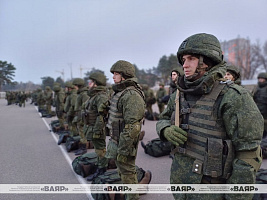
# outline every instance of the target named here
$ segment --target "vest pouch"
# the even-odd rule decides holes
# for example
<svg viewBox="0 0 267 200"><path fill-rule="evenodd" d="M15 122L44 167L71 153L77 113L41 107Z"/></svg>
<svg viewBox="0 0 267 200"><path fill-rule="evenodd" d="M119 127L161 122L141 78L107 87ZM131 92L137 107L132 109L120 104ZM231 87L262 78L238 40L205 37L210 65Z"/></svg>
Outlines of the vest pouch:
<svg viewBox="0 0 267 200"><path fill-rule="evenodd" d="M222 164L223 158L223 144L222 139L210 138L208 138L207 141L207 149L205 152L204 157L203 170L203 174L209 176L214 177L218 177L222 175L222 170L223 162Z"/></svg>
<svg viewBox="0 0 267 200"><path fill-rule="evenodd" d="M223 142L223 174L222 178L228 179L230 177L232 170L232 164L234 157L234 153L233 149L232 142L231 140L226 140L224 141Z"/></svg>

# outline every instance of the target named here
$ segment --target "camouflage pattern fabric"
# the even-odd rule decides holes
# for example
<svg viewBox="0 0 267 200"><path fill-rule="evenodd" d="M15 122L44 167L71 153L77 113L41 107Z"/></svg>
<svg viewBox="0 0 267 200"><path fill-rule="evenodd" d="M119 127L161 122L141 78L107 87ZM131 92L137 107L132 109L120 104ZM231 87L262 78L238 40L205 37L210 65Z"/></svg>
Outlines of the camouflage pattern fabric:
<svg viewBox="0 0 267 200"><path fill-rule="evenodd" d="M242 87L235 84L226 85L224 90L220 93L219 100L221 101L216 100L215 109L217 109L218 120L226 131L226 137L232 141L235 151L235 158L232 164L232 172L230 178L222 180L218 177L217 180L222 183L235 184L250 184L255 183L256 170L249 163L237 158L236 154L242 152L254 152L260 144L263 130L263 119L259 111L250 94ZM222 62L210 70L201 78L195 81L191 82L183 78L179 79L179 89L186 93L185 99L192 105L202 96L213 92L214 81L222 78L225 73L224 63ZM193 173L192 169L195 159L183 154L176 153L172 162L170 183L174 184L195 183L204 183L204 178L203 174ZM156 125L158 134L163 141L166 140L163 134L165 128L172 125L171 117L174 112L176 91L170 98L167 107L160 116L160 120ZM195 195L191 194L174 194L175 199L252 199L253 194L218 194L214 195L202 194ZM259 166L261 162L260 157L257 161ZM184 86L180 84L184 82Z"/></svg>
<svg viewBox="0 0 267 200"><path fill-rule="evenodd" d="M157 90L156 98L159 110L159 113L162 113L164 109L165 104L163 103L162 102L162 98L166 95L166 91L164 87L163 88L159 88L158 92Z"/></svg>

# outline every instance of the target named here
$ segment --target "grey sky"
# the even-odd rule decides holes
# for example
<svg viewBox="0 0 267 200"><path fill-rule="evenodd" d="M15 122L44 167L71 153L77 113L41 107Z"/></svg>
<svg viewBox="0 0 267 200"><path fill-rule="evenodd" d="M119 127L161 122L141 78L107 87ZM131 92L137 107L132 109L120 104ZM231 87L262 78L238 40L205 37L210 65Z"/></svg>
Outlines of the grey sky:
<svg viewBox="0 0 267 200"><path fill-rule="evenodd" d="M187 1L177 0L70 0L0 0L0 60L11 62L17 68L14 80L20 82L31 81L35 83L41 83L40 77L49 76L56 78L61 75L58 71L65 71L65 80L70 79L70 68L68 64L72 62L73 77L80 77L80 67L85 68L95 67L103 70L112 84L112 77L109 69L116 61L121 59L129 61L137 65L139 69L147 69L157 66L159 59L164 55L176 54L177 49L184 39L193 34L203 32L214 34L221 41L234 39L238 37L249 38L254 43L258 38L262 44L267 40L267 0L193 0ZM84 68L83 73L89 70Z"/></svg>

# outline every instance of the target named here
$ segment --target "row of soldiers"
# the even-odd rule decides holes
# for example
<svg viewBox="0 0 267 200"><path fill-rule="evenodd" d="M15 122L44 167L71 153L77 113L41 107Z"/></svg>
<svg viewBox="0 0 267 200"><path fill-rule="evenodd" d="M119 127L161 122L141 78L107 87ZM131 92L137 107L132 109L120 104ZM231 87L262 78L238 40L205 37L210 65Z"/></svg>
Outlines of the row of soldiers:
<svg viewBox="0 0 267 200"><path fill-rule="evenodd" d="M40 89L32 95L39 107L39 110L45 110L47 117L51 117L51 105L55 106L55 112L60 124L59 131L65 132L67 124L70 137L80 135L79 149L75 151L75 155L81 155L87 153L87 145L89 141L93 143L94 148L97 155L97 168L96 172L88 176L87 180L92 181L98 176L105 173L107 169L109 160L114 158L122 183L127 184L137 184L138 182L135 163L140 134L145 111L145 96L140 85L137 82L134 65L126 61L120 60L111 67L110 71L113 75L114 84L112 88L113 93L110 96L110 91L106 86L107 77L102 73L98 72L90 73L88 86L85 85L85 81L80 78L76 78L71 82L67 82L64 89L58 84L54 84L53 88L46 87L44 92ZM148 170L142 180L145 184L150 182L152 175ZM127 194L127 199L139 199L138 194ZM110 136L109 142L106 146L106 135Z"/></svg>
<svg viewBox="0 0 267 200"><path fill-rule="evenodd" d="M5 98L7 101L7 105L15 104L20 106L21 107L25 107L25 103L28 98L30 98L30 93L26 93L25 91L6 91L6 95Z"/></svg>

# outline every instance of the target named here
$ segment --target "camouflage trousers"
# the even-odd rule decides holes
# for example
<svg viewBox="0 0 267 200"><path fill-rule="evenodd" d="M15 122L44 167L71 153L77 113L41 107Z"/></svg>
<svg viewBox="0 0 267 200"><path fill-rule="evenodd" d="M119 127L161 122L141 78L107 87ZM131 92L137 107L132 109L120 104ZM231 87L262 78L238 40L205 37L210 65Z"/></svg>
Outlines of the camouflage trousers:
<svg viewBox="0 0 267 200"><path fill-rule="evenodd" d="M94 139L93 137L92 142L94 146L95 152L96 153L98 158L97 162L98 168L104 168L108 166L108 160L105 156L106 152L106 143L104 139Z"/></svg>
<svg viewBox="0 0 267 200"><path fill-rule="evenodd" d="M109 159L112 158L116 160L115 162L120 176L123 184L137 184L138 182L137 177L135 164L136 156L129 156L127 157L127 161L126 163L117 161L117 152L118 146L116 142L111 139L110 138L108 145L106 155L105 157ZM139 198L139 194L126 194L126 200L138 200Z"/></svg>

